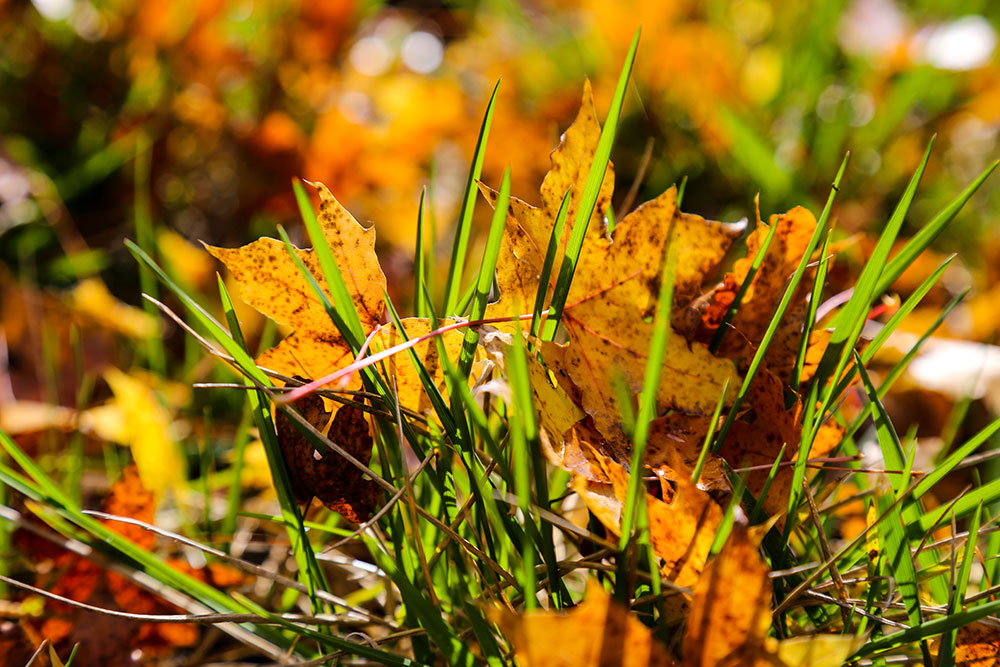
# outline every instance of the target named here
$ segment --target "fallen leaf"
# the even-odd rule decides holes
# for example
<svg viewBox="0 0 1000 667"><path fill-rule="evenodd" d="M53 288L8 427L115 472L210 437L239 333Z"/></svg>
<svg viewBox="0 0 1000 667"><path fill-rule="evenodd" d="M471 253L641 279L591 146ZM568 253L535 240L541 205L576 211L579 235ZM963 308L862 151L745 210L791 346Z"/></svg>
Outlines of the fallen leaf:
<svg viewBox="0 0 1000 667"><path fill-rule="evenodd" d="M293 328L293 333L257 358L259 365L290 377L324 377L353 363L355 357L311 288L304 279L280 240L263 238L236 250L208 246L208 250L229 269L246 303L281 324ZM322 184L314 183L319 193L320 203L317 219L343 277L366 335L379 327L385 307L384 297L386 281L374 249L375 229L362 227ZM431 410L431 404L407 351L386 359L387 377L393 378L401 407L425 414ZM447 396L446 384L435 341L429 339L419 343L411 349L421 360L443 394ZM404 341L393 324L380 327L371 344L371 350L385 350ZM401 320L408 339L412 339L430 333L432 327L427 319L408 318ZM464 337L464 330L450 330L440 335L451 358L457 359ZM313 250L296 250L299 257L319 283L324 284L318 260ZM483 353L477 348L472 377L483 370ZM336 388L361 388L360 376L356 373L346 386ZM445 326L449 321L439 321L438 326Z"/></svg>
<svg viewBox="0 0 1000 667"><path fill-rule="evenodd" d="M353 355L309 285L303 278L280 240L262 238L241 248L229 249L208 246L209 252L224 263L234 277L244 301L277 322L292 328L295 332L256 359L259 365L289 376L322 377L352 362ZM314 184L319 193L320 203L316 218L340 270L366 335L379 324L383 316L385 280L374 249L375 229L362 227L322 184ZM297 250L298 256L325 290L323 274L314 250Z"/></svg>
<svg viewBox="0 0 1000 667"><path fill-rule="evenodd" d="M767 570L758 553L757 548L750 540L745 527L737 523L717 557L708 563L695 589L686 631L682 646L685 667L728 667L764 665L774 663L764 658L766 641L771 622L771 604L772 592Z"/></svg>
<svg viewBox="0 0 1000 667"><path fill-rule="evenodd" d="M997 627L981 623L973 623L958 629L955 645L954 664L958 667L994 667L1000 663L1000 631Z"/></svg>
<svg viewBox="0 0 1000 667"><path fill-rule="evenodd" d="M604 220L613 187L613 171L607 170L570 287L563 320L570 343L563 347L552 344L543 345L543 356L551 367L563 370L579 390L583 409L592 416L599 431L609 437L621 432L621 407L608 387L620 378L633 394L641 389L653 324L651 317L659 289L661 267L668 244L676 244L675 303L684 304L698 294L704 281L742 231L742 225L727 225L680 212L676 205L677 193L674 187L624 217L609 238ZM582 193L601 131L589 83L585 85L581 110L551 157L552 167L542 184L540 209L512 197L496 272L501 298L487 309L487 317L513 317L536 300L540 272L563 193L572 190L571 208L560 245L564 249L574 220L574 208ZM730 361L713 357L704 346L670 336L657 399L659 409L673 408L695 413L710 413L727 379L736 388L740 381ZM559 259L550 273L550 286L555 284L559 274ZM496 192L484 187L485 196L495 204Z"/></svg>
<svg viewBox="0 0 1000 667"><path fill-rule="evenodd" d="M125 439L141 476L148 488L158 495L170 490L178 491L186 486L186 462L172 431L172 421L169 413L161 403L156 393L146 384L115 368L109 368L105 373L105 378L115 397L115 404L121 413Z"/></svg>
<svg viewBox="0 0 1000 667"><path fill-rule="evenodd" d="M129 306L114 298L100 279L89 278L80 282L68 295L68 300L71 306L77 313L86 317L100 325L129 337L140 340L150 339L160 334L160 323L155 317L137 308Z"/></svg>
<svg viewBox="0 0 1000 667"><path fill-rule="evenodd" d="M690 481L690 474L680 469L682 465L675 459L676 468L668 472L658 471L664 500L645 492L650 539L657 556L663 560L661 571L663 577L680 587L690 587L696 584L703 571L714 538L722 518L722 510L714 500ZM629 476L624 467L594 451L585 442L582 449L589 450L589 459L599 467L607 481L603 483L592 476L578 474L574 476L573 486L597 518L615 535L621 535L621 525L628 489Z"/></svg>
<svg viewBox="0 0 1000 667"><path fill-rule="evenodd" d="M667 667L677 664L661 642L654 639L649 629L622 605L612 599L599 583L590 579L583 603L565 612L532 611L517 615L505 609L491 609L491 617L514 648L517 663L522 667Z"/></svg>
<svg viewBox="0 0 1000 667"><path fill-rule="evenodd" d="M66 647L81 642L78 658L90 664L129 664L128 653L139 648L148 656L165 654L198 643L200 629L195 625L137 622L100 615L96 617L74 606L48 600L45 615L40 624L39 632L54 644ZM54 557L51 570L57 577L44 587L52 592L74 600L134 613L153 614L175 613L179 611L118 573L106 571L97 563L72 552L62 550ZM106 496L103 508L107 514L153 523L155 510L155 494L143 484L140 471L133 465L125 468ZM107 527L143 549L151 550L157 541L154 533L134 524L106 519ZM167 560L172 567L216 586L213 570L197 570L183 561ZM243 580L220 572L219 582L237 585Z"/></svg>
<svg viewBox="0 0 1000 667"><path fill-rule="evenodd" d="M283 411L278 411L275 422L279 443L294 493L299 503L307 506L314 496L325 505L353 523L362 523L369 518L376 505L379 495L379 488L372 480L364 479L361 470L334 451L319 452ZM337 412L330 426L328 438L366 465L370 462L373 441L363 411L352 405L344 405ZM322 432L330 421L330 414L324 408L322 397L312 394L297 401L294 406L306 420Z"/></svg>
<svg viewBox="0 0 1000 667"><path fill-rule="evenodd" d="M850 656L856 652L868 639L867 634L861 636L826 634L816 634L790 638L778 642L777 657L785 667L842 667Z"/></svg>

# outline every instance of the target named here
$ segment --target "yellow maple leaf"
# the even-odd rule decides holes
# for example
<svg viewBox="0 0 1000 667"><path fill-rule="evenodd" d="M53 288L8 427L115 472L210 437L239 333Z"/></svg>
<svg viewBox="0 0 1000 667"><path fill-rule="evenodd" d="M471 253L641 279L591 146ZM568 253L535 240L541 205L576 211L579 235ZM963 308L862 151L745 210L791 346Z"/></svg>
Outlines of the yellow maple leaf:
<svg viewBox="0 0 1000 667"><path fill-rule="evenodd" d="M640 390L653 328L651 316L659 288L661 268L668 244L676 245L675 303L684 305L698 294L707 273L716 266L742 231L742 226L715 222L680 212L676 205L677 196L674 187L623 218L609 237L605 220L613 189L613 171L608 167L579 258L562 319L570 342L564 347L550 344L543 347L544 358L556 370L562 370L579 389L582 406L605 436L620 432L620 408L608 387L619 378L635 394ZM552 167L542 184L540 209L512 197L496 271L501 298L487 309L487 317L513 317L524 304L534 303L539 277L560 201L567 190L573 191L568 221L575 220L575 206L582 193L601 132L589 83L585 84L581 110L551 157ZM704 346L670 336L657 399L660 409L673 408L695 413L711 412L726 381L737 387L740 381L732 362L712 356ZM564 251L572 225L567 222L559 248ZM554 285L561 260L557 260L549 278ZM485 194L494 203L497 194L486 187Z"/></svg>
<svg viewBox="0 0 1000 667"><path fill-rule="evenodd" d="M288 376L320 377L348 364L353 358L350 348L337 331L309 284L302 277L280 240L262 238L236 250L208 246L209 252L224 263L234 277L244 301L277 322L291 327L295 332L257 358L260 365ZM315 184L321 200L317 217L322 232L342 273L365 333L369 332L381 322L384 310L385 278L374 250L375 229L362 227L339 203L324 185ZM315 277L323 277L318 260L313 250L297 250L298 256Z"/></svg>
<svg viewBox="0 0 1000 667"><path fill-rule="evenodd" d="M256 310L294 331L276 346L262 353L256 360L259 365L289 377L322 378L349 365L356 359L350 347L337 330L312 288L302 276L280 240L262 238L240 248L230 249L207 246L209 252L225 264L239 288L242 299ZM365 334L378 330L371 343L371 350L385 350L404 341L394 325L381 325L385 308L384 296L386 281L375 252L375 230L359 224L323 184L313 183L321 197L317 220L342 275ZM432 406L407 352L389 357L385 362L388 375L394 378L400 403L405 408L425 412ZM411 348L422 361L439 389L446 395L444 373L434 340L426 339ZM407 337L412 340L432 332L428 319L406 318L401 321ZM296 253L320 284L324 284L318 258L312 249L296 249ZM464 337L464 331L453 330L440 334L451 358L456 358ZM474 370L481 370L483 355L478 349ZM361 387L356 373L347 387Z"/></svg>

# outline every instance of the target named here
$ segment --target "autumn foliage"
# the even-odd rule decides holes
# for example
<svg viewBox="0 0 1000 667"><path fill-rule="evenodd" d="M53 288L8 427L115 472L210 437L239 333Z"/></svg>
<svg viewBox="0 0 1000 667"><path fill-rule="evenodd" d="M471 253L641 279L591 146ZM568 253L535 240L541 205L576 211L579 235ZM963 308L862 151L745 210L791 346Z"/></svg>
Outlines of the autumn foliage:
<svg viewBox="0 0 1000 667"><path fill-rule="evenodd" d="M1000 542L993 526L1000 497L990 445L1000 433L993 242L967 263L934 249L997 164L977 158L955 168L964 131L949 132L943 159L925 118L908 134L889 123L936 85L933 40L903 31L850 84L810 79L822 53L787 59L779 46L796 38L775 4L753 0L705 10L690 2L562 3L436 11L434 22L418 11L348 2L275 2L254 10L221 2L76 4L59 28L107 48L116 78L83 96L115 99L77 139L83 167L45 179L22 141L0 148L0 232L46 221L75 286L46 289L30 231L2 249L0 269L0 462L2 536L0 664L316 664L751 667L830 667L843 664L991 665L1000 661ZM95 275L113 260L89 249L91 214L73 228L67 204L128 162L134 239L127 239L131 296ZM0 18L0 32L14 45L0 85L13 88L29 64L56 90L68 85L48 65L68 49L49 25ZM995 72L983 69L953 81L966 106L940 112L944 128L996 122ZM73 109L39 104L41 91L0 119L68 144ZM587 47L587 73L547 67L522 26L534 21L555 50ZM809 122L795 88L830 126L806 147ZM830 30L822 19L788 9L817 36ZM840 150L858 140L863 179ZM846 27L841 55L857 59Z"/></svg>

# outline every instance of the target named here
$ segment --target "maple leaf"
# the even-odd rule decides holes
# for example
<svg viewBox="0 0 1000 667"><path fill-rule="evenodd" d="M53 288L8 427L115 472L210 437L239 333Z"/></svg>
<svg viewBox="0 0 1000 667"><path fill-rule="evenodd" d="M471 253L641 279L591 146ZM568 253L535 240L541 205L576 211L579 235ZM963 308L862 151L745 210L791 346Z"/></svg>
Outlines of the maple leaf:
<svg viewBox="0 0 1000 667"><path fill-rule="evenodd" d="M742 230L742 226L715 222L679 211L674 187L628 214L608 236L605 218L613 189L613 171L609 168L604 178L568 294L563 319L569 345L543 345L543 356L555 371L562 371L579 389L582 406L605 437L621 432L621 410L608 387L620 376L630 391L637 393L641 388L653 326L650 316L657 298L663 260L668 244L676 244L675 303L685 305L699 293L707 273L715 268ZM589 83L585 84L581 110L551 157L552 168L541 185L541 209L512 197L496 272L501 298L487 309L487 317L512 317L534 302L546 251L554 226L556 213L565 191L573 191L568 220L574 220L576 203L582 193L601 132ZM669 340L657 400L660 409L673 408L694 413L711 412L726 380L736 387L740 382L732 362L712 356L705 347L673 334ZM559 248L565 249L571 225L565 226ZM495 204L497 193L484 187L484 194ZM555 282L561 260L557 260L549 279Z"/></svg>
<svg viewBox="0 0 1000 667"><path fill-rule="evenodd" d="M652 637L650 630L622 605L612 599L599 583L589 579L584 602L565 613L539 611L518 615L499 609L491 610L491 617L512 644L519 664L523 667L608 667L615 665L622 667L669 667L677 664L664 646Z"/></svg>
<svg viewBox="0 0 1000 667"><path fill-rule="evenodd" d="M241 297L251 306L281 324L291 327L295 331L257 359L258 364L288 376L321 377L354 361L351 349L333 325L330 318L288 254L281 241L264 237L236 250L207 246L208 251L226 265L239 286ZM316 219L340 269L365 334L381 323L384 311L385 278L375 253L375 231L359 224L323 184L314 184L321 199ZM313 250L295 250L314 277L324 275Z"/></svg>
<svg viewBox="0 0 1000 667"><path fill-rule="evenodd" d="M717 354L733 358L742 358L754 353L770 323L776 305L783 296L789 279L799 264L817 225L814 215L804 207L795 207L783 214L771 216L769 223L761 223L758 209L756 227L746 240L747 256L735 262L732 271L726 273L719 284L692 302L687 308L676 313L674 323L690 337L706 342L714 336L749 273L753 262L773 227L774 235L758 270L751 279L733 319L728 324ZM777 329L765 359L766 366L784 381L788 382L797 356L807 311L807 297L812 281L804 280L799 284L787 313ZM822 329L814 329L811 334L801 381L810 379L830 339L830 333Z"/></svg>
<svg viewBox="0 0 1000 667"><path fill-rule="evenodd" d="M256 361L261 366L290 377L322 378L356 361L350 347L336 328L312 288L302 276L280 240L262 238L240 248L230 249L207 246L209 252L226 265L239 288L241 296L251 307L294 331L277 345L261 354ZM385 309L386 280L375 252L375 230L359 224L323 184L313 183L321 198L316 220L342 274L365 335L378 328L371 345L372 349L388 349L404 340L394 325L380 325ZM388 375L395 378L397 396L402 407L423 413L432 408L419 376L407 354L391 356L385 363ZM444 373L434 340L424 340L411 349L420 359L443 394L447 396ZM406 318L400 321L408 338L413 339L429 333L431 329L428 319ZM321 267L313 249L296 249L296 253L318 282L323 284ZM464 338L463 331L451 330L440 335L449 356L456 359ZM361 385L356 373L346 387L356 389ZM477 349L475 369L481 370L483 354Z"/></svg>
<svg viewBox="0 0 1000 667"><path fill-rule="evenodd" d="M279 443L294 493L300 504L308 505L314 496L352 523L362 523L369 518L379 496L379 488L373 481L362 478L362 471L334 451L319 453L284 412L279 410L276 415L275 422ZM311 393L294 404L303 417L320 430L330 423L329 438L367 466L370 461L373 441L363 411L352 405L344 405L337 412L332 422L320 396Z"/></svg>

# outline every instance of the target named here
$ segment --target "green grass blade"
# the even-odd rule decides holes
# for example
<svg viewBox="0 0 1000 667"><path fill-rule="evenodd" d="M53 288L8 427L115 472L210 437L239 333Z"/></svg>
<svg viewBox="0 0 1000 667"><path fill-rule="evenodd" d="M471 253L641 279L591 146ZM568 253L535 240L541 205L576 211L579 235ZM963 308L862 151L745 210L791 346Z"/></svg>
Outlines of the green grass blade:
<svg viewBox="0 0 1000 667"><path fill-rule="evenodd" d="M855 363L869 398L874 407L877 436L886 468L890 470L904 470L907 464L906 457L897 433L862 362L859 354L854 352ZM906 488L906 481L902 475L889 475L890 482L896 495Z"/></svg>
<svg viewBox="0 0 1000 667"><path fill-rule="evenodd" d="M790 381L790 387L794 392L798 392L801 382L802 372L805 365L811 334L816 323L816 317L819 304L821 300L831 258L828 254L833 230L829 230L821 251L821 257L814 281L795 364Z"/></svg>
<svg viewBox="0 0 1000 667"><path fill-rule="evenodd" d="M248 392L251 410L258 429L258 434L263 444L282 515L303 584L307 586L315 612L323 609L322 604L315 595L315 591L325 587L325 581L303 524L303 519L288 475L274 423L271 416L269 399L260 390ZM245 349L245 343L229 293L221 277L217 277L221 301L235 342Z"/></svg>
<svg viewBox="0 0 1000 667"><path fill-rule="evenodd" d="M956 197L929 222L920 229L893 258L889 261L881 275L874 293L881 294L888 290L895 281L937 237L962 209L965 204L997 167L1000 161L995 161L984 170L969 186Z"/></svg>
<svg viewBox="0 0 1000 667"><path fill-rule="evenodd" d="M478 188L477 183L480 178L500 80L498 80L490 97L478 137L467 181L447 275L444 299L444 313L447 315L455 312L461 279L464 268Z"/></svg>
<svg viewBox="0 0 1000 667"><path fill-rule="evenodd" d="M863 328L872 299L877 296L876 289L880 277L886 266L890 252L912 201L929 159L935 138L931 138L922 160L904 192L855 284L852 295L843 309L833 320L834 331L816 371L815 380L821 383L830 378L834 380L831 391L850 359L852 350ZM824 398L824 408L828 403L831 392Z"/></svg>
<svg viewBox="0 0 1000 667"><path fill-rule="evenodd" d="M509 349L506 361L506 368L513 395L513 411L508 417L510 439L512 446L513 469L517 502L525 523L534 523L531 513L531 485L532 451L536 449L538 432L528 372L525 345L518 326L515 330L515 343ZM533 609L537 607L534 561L535 545L527 539L522 546L521 583L523 589L526 609Z"/></svg>
<svg viewBox="0 0 1000 667"><path fill-rule="evenodd" d="M300 212L329 292L332 304L344 326L340 331L344 338L355 352L362 346L365 336L355 305L328 243L318 222L316 214L301 181L295 179L292 184Z"/></svg>
<svg viewBox="0 0 1000 667"><path fill-rule="evenodd" d="M995 435L1000 429L1000 419L996 419L990 424L962 445L949 454L946 458L920 479L914 488L912 495L913 499L918 499L928 492L935 485L948 474L954 470L966 457L972 454Z"/></svg>
<svg viewBox="0 0 1000 667"><path fill-rule="evenodd" d="M670 237L662 262L660 287L642 388L639 398L639 404L633 436L630 473L619 548L624 550L630 539L635 522L637 507L643 500L641 481L645 453L652 420L656 417L656 405L668 341L671 332L670 319L672 309L677 253L676 245Z"/></svg>
<svg viewBox="0 0 1000 667"><path fill-rule="evenodd" d="M749 389L753 378L763 362L766 353L800 283L815 249L827 226L834 199L839 188L849 157L848 153L842 162L825 206L799 263L788 284L746 372L743 383L735 398L713 446L713 452L718 452L734 422ZM812 445L810 441L801 443L806 447Z"/></svg>
<svg viewBox="0 0 1000 667"><path fill-rule="evenodd" d="M495 208L476 284L476 293L473 299L470 320L479 320L483 318L494 280L494 275L504 233L510 197L511 177L509 166L505 171ZM467 377L471 370L479 334L475 327L467 327L458 362L458 371L461 376Z"/></svg>
<svg viewBox="0 0 1000 667"><path fill-rule="evenodd" d="M94 537L98 546L111 549L129 559L141 570L158 580L192 597L209 609L219 612L248 613L249 609L233 600L228 594L189 576L172 567L150 552L139 547L101 522L83 513L59 487L6 433L0 430L0 446L35 484L29 485L10 478L1 468L0 475L6 485L12 481L36 499ZM266 628L246 624L246 628L280 646L290 647L290 643Z"/></svg>
<svg viewBox="0 0 1000 667"><path fill-rule="evenodd" d="M533 309L530 331L533 337L538 337L540 329L542 313L549 286L549 281L565 223L568 213L572 191L568 189L564 195L557 213L543 263L542 269L539 275L539 285Z"/></svg>
<svg viewBox="0 0 1000 667"><path fill-rule="evenodd" d="M961 610L964 601L972 565L975 560L975 553L982 512L982 503L980 502L977 506L968 526L968 536L959 574L949 604L948 613L953 614ZM957 629L952 629L942 635L939 651L939 658L938 667L953 667L955 663L954 649L957 636Z"/></svg>
<svg viewBox="0 0 1000 667"><path fill-rule="evenodd" d="M727 395L729 390L730 382L730 378L727 378L715 408L698 458L692 474L692 483L697 484L700 478L701 473L716 432L718 425L718 420Z"/></svg>
<svg viewBox="0 0 1000 667"><path fill-rule="evenodd" d="M617 130L620 114L641 31L637 30L634 36L621 71L615 93L597 146L584 189L580 196L577 212L553 293L550 315L542 329L542 339L552 341L562 315L589 224L594 210L610 157L611 150Z"/></svg>
<svg viewBox="0 0 1000 667"><path fill-rule="evenodd" d="M426 290L427 268L427 251L425 247L425 202L427 191L426 187L422 189L418 206L418 212L414 261L414 286L413 307L417 317L428 318L429 312L427 305L430 297Z"/></svg>
<svg viewBox="0 0 1000 667"><path fill-rule="evenodd" d="M944 321L950 313L964 298L967 291L957 296L945 306L932 325L922 334L918 340L888 374L880 386L878 394L880 399L884 397L895 382L900 377L914 357L918 354L924 343L937 329ZM848 428L845 437L852 437L871 412L873 406L869 403L863 409Z"/></svg>
<svg viewBox="0 0 1000 667"><path fill-rule="evenodd" d="M127 239L123 242L136 259L142 264L150 268L159 279L181 302L202 328L209 332L213 339L232 357L242 372L265 386L272 386L270 378L259 369L253 359L242 346L238 344L220 324L192 298L183 290L176 285L166 274L144 251L131 241Z"/></svg>

